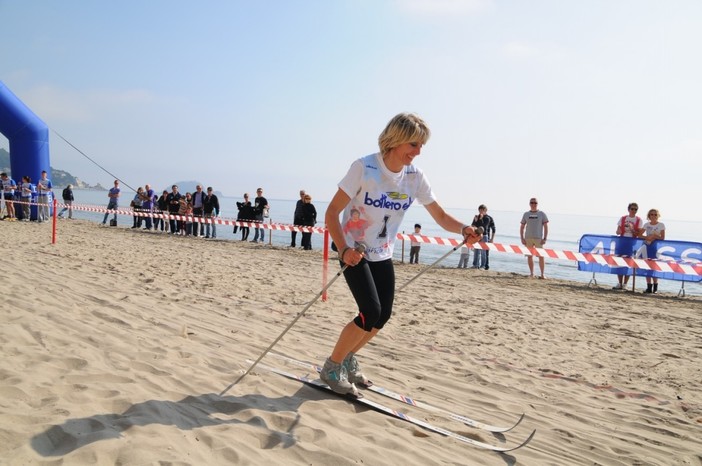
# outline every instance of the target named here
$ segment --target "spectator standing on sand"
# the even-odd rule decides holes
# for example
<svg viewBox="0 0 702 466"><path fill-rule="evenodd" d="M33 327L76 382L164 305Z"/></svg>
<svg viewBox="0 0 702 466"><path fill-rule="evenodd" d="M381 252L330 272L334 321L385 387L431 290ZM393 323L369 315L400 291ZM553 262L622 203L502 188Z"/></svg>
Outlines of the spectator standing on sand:
<svg viewBox="0 0 702 466"><path fill-rule="evenodd" d="M641 218L637 216L638 208L638 204L634 202L628 204L628 214L621 217L617 224L616 233L619 237L615 247L615 255L630 257L633 253L634 245L634 239L640 236L642 232L642 222ZM612 288L616 290L622 290L626 288L629 278L629 274L617 274L618 284Z"/></svg>
<svg viewBox="0 0 702 466"><path fill-rule="evenodd" d="M8 174L4 172L0 174L0 179L2 183L2 194L5 204L7 211L7 218L11 221L15 220L14 199L16 189L17 191L17 186L16 182L7 175Z"/></svg>
<svg viewBox="0 0 702 466"><path fill-rule="evenodd" d="M457 268L464 268L464 269L468 267L470 255L470 249L467 245L463 244L460 249L460 255L459 262Z"/></svg>
<svg viewBox="0 0 702 466"><path fill-rule="evenodd" d="M237 221L242 222L252 222L255 216L254 212L253 207L249 199L249 194L245 192L243 196L244 200L241 202L237 202L238 213L237 217ZM242 236L241 240L245 242L248 238L250 230L249 226L240 226ZM237 231L237 226L235 226L233 232L236 233Z"/></svg>
<svg viewBox="0 0 702 466"><path fill-rule="evenodd" d="M294 212L293 225L298 226L302 225L302 212L304 204L305 190L299 190L300 199L296 202L296 206ZM295 248L296 244L297 230L293 229L291 233L291 243L290 247Z"/></svg>
<svg viewBox="0 0 702 466"><path fill-rule="evenodd" d="M132 230L140 227L142 223L142 218L139 214L141 213L143 202L144 202L143 197L144 190L142 187L138 187L136 194L131 202L131 206L133 210L133 223Z"/></svg>
<svg viewBox="0 0 702 466"><path fill-rule="evenodd" d="M118 180L114 180L114 186L108 191L108 195L109 201L107 207L108 212L106 212L103 219L102 224L105 225L108 217L110 213L109 210L118 210L118 203L121 190L120 189ZM114 212L114 217L113 219L116 227L117 221L117 212Z"/></svg>
<svg viewBox="0 0 702 466"><path fill-rule="evenodd" d="M656 259L658 255L656 240L665 240L666 231L665 230L665 225L659 221L660 213L657 209L653 208L648 211L647 216L648 222L645 223L642 229L643 233L642 239L644 239L646 246L646 257L652 259ZM658 289L658 277L646 276L647 288L643 293L657 293Z"/></svg>
<svg viewBox="0 0 702 466"><path fill-rule="evenodd" d="M413 239L410 244L410 248L409 263L412 264L418 264L418 260L419 254L421 247L421 242L417 241ZM414 226L414 235L419 236L421 233L421 225L417 223Z"/></svg>
<svg viewBox="0 0 702 466"><path fill-rule="evenodd" d="M74 197L71 184L68 184L66 188L62 192L62 196L63 202L65 206L58 215L58 217L63 218L63 214L68 210L68 218L72 219L73 210L72 208L72 204L74 200Z"/></svg>
<svg viewBox="0 0 702 466"><path fill-rule="evenodd" d="M204 216L208 222L205 225L205 238L216 238L216 225L214 222L215 218L220 214L220 207L218 197L213 192L213 188L208 186L206 197L205 195L203 206Z"/></svg>
<svg viewBox="0 0 702 466"><path fill-rule="evenodd" d="M204 222L200 221L204 214L204 201L206 195L201 185L197 185L195 192L191 195L192 211L192 216L198 219L194 219L192 231L193 236L199 237L205 234Z"/></svg>
<svg viewBox="0 0 702 466"><path fill-rule="evenodd" d="M173 217L178 215L180 207L180 202L182 195L178 191L178 185L172 185L172 192L168 194L167 199L168 209L170 218L169 220L170 234L179 234L180 230L179 226L180 226L179 222Z"/></svg>
<svg viewBox="0 0 702 466"><path fill-rule="evenodd" d="M158 210L158 214L154 221L154 231L158 230L160 224L160 231L168 231L168 224L164 216L168 213L168 205L167 201L168 191L164 189L162 193L156 201L156 206Z"/></svg>
<svg viewBox="0 0 702 466"><path fill-rule="evenodd" d="M142 212L146 213L146 217L144 217L145 227L147 230L151 230L153 225L152 224L153 218L152 218L154 207L154 199L155 195L154 191L149 184L146 184L142 193L142 204L141 208Z"/></svg>
<svg viewBox="0 0 702 466"><path fill-rule="evenodd" d="M263 188L257 188L257 196L254 201L253 205L255 220L261 224L269 217L269 207L267 199L263 195ZM263 243L265 240L265 230L262 226L258 228L255 228L255 234L252 242L258 242Z"/></svg>
<svg viewBox="0 0 702 466"><path fill-rule="evenodd" d="M545 212L538 210L538 200L532 197L529 202L530 206L530 210L524 213L521 221L520 230L521 243L529 248L542 248L547 241L548 233L548 218ZM528 254L527 259L531 279L534 277L534 271L533 256ZM546 278L544 274L545 262L544 257L539 257L540 279Z"/></svg>
<svg viewBox="0 0 702 466"><path fill-rule="evenodd" d="M37 218L38 224L49 220L49 198L52 193L52 183L48 178L47 171L42 171L40 180L36 184L38 208L37 211Z"/></svg>
<svg viewBox="0 0 702 466"><path fill-rule="evenodd" d="M301 218L301 225L308 227L313 227L317 221L317 212L315 206L311 203L312 199L310 194L304 194ZM306 231L302 233L302 239L301 244L304 250L312 250L311 239L312 235L311 231Z"/></svg>
<svg viewBox="0 0 702 466"><path fill-rule="evenodd" d="M474 216L472 226L477 227L482 227L484 232L482 242L487 243L489 239L489 224L492 223L492 218L487 213L487 207L482 203L478 208L478 214ZM487 262L488 252L486 249L478 248L474 248L474 259L472 268L476 269L483 268L488 269Z"/></svg>
<svg viewBox="0 0 702 466"><path fill-rule="evenodd" d="M22 178L21 191L21 198L23 217L23 221L28 222L31 220L31 205L32 195L35 191L35 188L31 182L31 178L29 176L25 176Z"/></svg>

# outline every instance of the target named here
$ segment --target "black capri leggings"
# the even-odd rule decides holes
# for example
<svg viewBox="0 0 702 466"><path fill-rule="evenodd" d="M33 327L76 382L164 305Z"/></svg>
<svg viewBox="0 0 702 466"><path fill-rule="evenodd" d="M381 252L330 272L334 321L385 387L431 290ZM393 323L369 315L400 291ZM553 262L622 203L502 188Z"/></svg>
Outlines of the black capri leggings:
<svg viewBox="0 0 702 466"><path fill-rule="evenodd" d="M391 259L378 262L370 262L364 259L359 264L353 267L348 267L344 272L345 278L359 309L359 314L354 320L355 324L366 331L370 331L374 328L381 329L391 317L394 298L395 280L394 267Z"/></svg>

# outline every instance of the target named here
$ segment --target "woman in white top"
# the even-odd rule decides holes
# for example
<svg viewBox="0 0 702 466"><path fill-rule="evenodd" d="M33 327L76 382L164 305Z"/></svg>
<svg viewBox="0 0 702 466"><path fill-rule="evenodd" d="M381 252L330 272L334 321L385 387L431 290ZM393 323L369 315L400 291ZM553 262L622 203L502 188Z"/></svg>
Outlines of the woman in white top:
<svg viewBox="0 0 702 466"><path fill-rule="evenodd" d="M659 222L660 212L656 209L650 209L647 214L648 221L644 224L643 229L644 233L642 237L645 241L647 245L647 257L651 259L657 259L657 247L655 243L656 240L665 240L665 225L661 222ZM658 278L646 276L647 288L643 293L657 293L658 285Z"/></svg>
<svg viewBox="0 0 702 466"><path fill-rule="evenodd" d="M348 265L344 275L359 308L357 317L344 327L330 357L326 361L319 377L335 391L342 394L359 395L354 384L367 385L371 383L360 371L355 354L381 330L390 317L394 298L395 281L392 257L394 242L405 212L415 200L425 207L437 224L448 231L462 234L470 245L481 239L474 228L463 223L446 212L439 204L424 173L412 164L429 138L430 132L425 122L415 114L400 113L391 120L379 137L380 152L363 157L353 162L348 172L338 185L338 190L327 208L325 220L331 236L338 250L340 263Z"/></svg>

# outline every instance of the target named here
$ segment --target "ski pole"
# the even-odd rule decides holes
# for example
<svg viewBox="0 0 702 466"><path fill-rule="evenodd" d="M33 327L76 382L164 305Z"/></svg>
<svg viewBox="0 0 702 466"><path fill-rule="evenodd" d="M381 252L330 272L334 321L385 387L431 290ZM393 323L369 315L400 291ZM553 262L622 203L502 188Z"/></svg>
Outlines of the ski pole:
<svg viewBox="0 0 702 466"><path fill-rule="evenodd" d="M348 268L348 264L344 264L344 265L321 291L315 296L313 300L308 303L303 310L299 312L293 320L283 331L255 361L248 369L248 370L222 391L218 396L223 396L226 392L239 382L254 369L254 368L265 356L282 338L305 313L327 290L343 273ZM360 253L363 254L365 250L365 244L360 244L354 249Z"/></svg>

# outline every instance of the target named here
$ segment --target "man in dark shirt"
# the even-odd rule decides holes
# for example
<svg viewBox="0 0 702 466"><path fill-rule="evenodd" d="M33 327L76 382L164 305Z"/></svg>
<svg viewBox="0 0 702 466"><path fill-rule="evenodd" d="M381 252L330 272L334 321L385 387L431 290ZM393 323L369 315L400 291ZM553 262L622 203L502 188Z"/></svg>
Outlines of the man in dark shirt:
<svg viewBox="0 0 702 466"><path fill-rule="evenodd" d="M477 227L482 227L484 231L484 235L481 241L487 243L493 241L495 232L496 231L494 221L487 213L487 208L483 203L478 207L479 213L474 217L472 226ZM489 268L489 250L478 249L474 249L474 255L473 268L483 268L487 271Z"/></svg>
<svg viewBox="0 0 702 466"><path fill-rule="evenodd" d="M66 188L62 192L62 198L64 202L65 206L58 215L58 217L63 218L63 214L68 210L68 218L72 219L73 210L72 205L74 198L72 187L72 184L68 184Z"/></svg>
<svg viewBox="0 0 702 466"><path fill-rule="evenodd" d="M296 206L294 213L293 225L297 226L302 225L302 215L304 207L304 198L306 193L305 190L300 190L300 199L297 201ZM294 248L296 247L296 242L297 230L293 230L291 233L291 247Z"/></svg>
<svg viewBox="0 0 702 466"><path fill-rule="evenodd" d="M213 188L208 186L206 195L203 201L204 216L207 220L205 226L205 238L216 238L216 224L210 223L220 212L220 207L217 196L213 192ZM210 229L212 230L212 234L210 236Z"/></svg>
<svg viewBox="0 0 702 466"><path fill-rule="evenodd" d="M256 221L262 223L264 222L264 218L268 217L268 212L269 206L266 198L263 196L263 192L262 188L257 188L257 196L255 199L253 206ZM252 242L259 242L263 243L265 239L265 231L262 227L260 228L255 228L255 234L254 238Z"/></svg>
<svg viewBox="0 0 702 466"><path fill-rule="evenodd" d="M206 195L203 191L201 185L196 185L196 191L192 195L193 217L203 217L204 209L204 200ZM193 224L193 236L204 236L204 223L195 221Z"/></svg>
<svg viewBox="0 0 702 466"><path fill-rule="evenodd" d="M145 227L148 231L152 229L152 219L154 199L154 191L149 184L146 184L143 192L141 197L143 202L141 208L147 215L144 220L145 220Z"/></svg>
<svg viewBox="0 0 702 466"><path fill-rule="evenodd" d="M168 206L169 215L177 215L179 211L180 204L180 200L182 196L178 191L178 186L173 184L172 188L172 192L168 194L166 199ZM169 218L170 234L177 234L178 230L175 218Z"/></svg>

